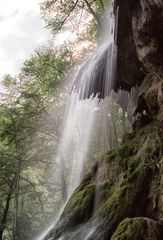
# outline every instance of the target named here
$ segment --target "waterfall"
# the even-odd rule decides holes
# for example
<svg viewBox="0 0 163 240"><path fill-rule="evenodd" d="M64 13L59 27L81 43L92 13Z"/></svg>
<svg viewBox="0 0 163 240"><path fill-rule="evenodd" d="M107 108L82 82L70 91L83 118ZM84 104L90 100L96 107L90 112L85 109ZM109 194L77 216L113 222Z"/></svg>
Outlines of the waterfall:
<svg viewBox="0 0 163 240"><path fill-rule="evenodd" d="M68 198L79 184L83 174L84 168L91 139L95 118L96 112L96 108L98 104L98 97L86 99L84 101L80 101L78 94L73 92L71 94L69 106L65 124L65 129L63 133L61 144L59 149L59 153L66 159L69 155L71 159L71 168L68 186Z"/></svg>
<svg viewBox="0 0 163 240"><path fill-rule="evenodd" d="M116 77L117 49L116 42L117 28L118 8L113 0L108 16L109 27L107 27L108 31L105 35L104 40L93 54L85 62L80 69L73 84L67 108L63 127L63 131L58 150L57 159L58 163L64 163L69 169L69 175L67 178L67 201L75 189L79 184L83 175L87 162L88 155L92 144L92 139L94 140L99 137L94 136L95 129L100 128L99 133L103 135L103 140L108 139L109 129L106 131L108 122L110 117L110 100L108 97L114 88ZM43 240L44 238L49 240L54 239L47 236L51 228L55 228L56 222L53 222L36 240ZM81 239L89 239L95 229L91 227L89 232L87 229ZM103 130L101 129L100 120L101 114L103 117ZM110 149L115 144L107 142L106 147L110 145ZM62 236L57 239L69 239L66 237ZM59 220L60 215L59 213L58 218Z"/></svg>
<svg viewBox="0 0 163 240"><path fill-rule="evenodd" d="M118 14L119 8L115 6L115 2L113 1L107 17L107 30L105 33L103 41L98 48L85 62L81 68L78 74L74 84L73 89L78 92L80 99L84 99L93 97L98 96L99 100L100 99L104 98L110 95L111 90L115 87L116 72L117 60L117 30Z"/></svg>

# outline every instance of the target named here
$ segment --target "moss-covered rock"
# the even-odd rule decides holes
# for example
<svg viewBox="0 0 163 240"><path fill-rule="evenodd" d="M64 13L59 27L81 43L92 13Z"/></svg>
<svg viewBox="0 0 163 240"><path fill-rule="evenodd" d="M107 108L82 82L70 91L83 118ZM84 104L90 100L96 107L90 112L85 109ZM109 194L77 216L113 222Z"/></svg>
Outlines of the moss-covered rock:
<svg viewBox="0 0 163 240"><path fill-rule="evenodd" d="M72 234L76 228L79 232L78 240L83 238L80 238L82 230L83 224L88 224L89 226L95 222L104 221L103 226L97 224L97 227L91 239L95 239L106 240L110 239L118 226L123 220L129 217L132 218L145 216L149 218L157 219L161 222L161 218L159 214L161 206L159 199L162 199L162 193L161 186L158 188L162 174L162 144L156 130L156 126L152 123L138 131L138 133L133 133L131 138L126 139L125 143L121 145L114 150L108 152L99 158L85 176L79 186L75 191L68 202L64 210L60 220L55 228L51 233L52 239L57 239L56 236L62 236L63 232L68 234L66 239L73 239Z"/></svg>
<svg viewBox="0 0 163 240"><path fill-rule="evenodd" d="M163 226L157 222L153 220L146 218L140 217L136 217L138 218L127 218L120 223L120 224L111 238L111 240L162 240L163 236Z"/></svg>
<svg viewBox="0 0 163 240"><path fill-rule="evenodd" d="M77 225L85 221L92 215L93 211L94 203L95 190L95 186L93 183L89 183L88 181L88 184L84 184L80 186L79 186L71 197L67 205L66 206L64 211L61 217L63 218L67 216L71 213L72 213L72 210L76 210L76 214L74 215L77 216L73 218L73 226Z"/></svg>
<svg viewBox="0 0 163 240"><path fill-rule="evenodd" d="M149 197L150 187L153 181L155 181L155 175L159 172L157 165L159 161L159 154L160 150L159 141L157 134L151 126L149 126L145 129L132 140L126 146L126 144L117 149L117 153L114 161L118 164L119 168L119 174L116 180L113 185L109 189L107 197L103 203L95 213L94 215L95 217L100 216L107 217L108 221L108 236L110 238L116 227L125 217L133 216L143 216L147 214L147 209L146 202ZM150 177L153 176L153 179ZM152 204L149 205L152 207Z"/></svg>

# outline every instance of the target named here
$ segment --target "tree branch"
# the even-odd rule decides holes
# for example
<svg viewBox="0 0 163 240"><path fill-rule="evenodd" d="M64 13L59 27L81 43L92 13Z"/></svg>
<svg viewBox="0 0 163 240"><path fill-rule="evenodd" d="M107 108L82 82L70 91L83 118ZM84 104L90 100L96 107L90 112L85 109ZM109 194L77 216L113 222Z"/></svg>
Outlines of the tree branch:
<svg viewBox="0 0 163 240"><path fill-rule="evenodd" d="M48 221L45 213L43 204L38 193L35 188L35 185L29 180L21 176L21 179L29 183L32 187L38 199L43 213L46 223L48 224Z"/></svg>
<svg viewBox="0 0 163 240"><path fill-rule="evenodd" d="M88 8L89 12L92 14L96 21L99 26L101 26L101 22L98 16L91 7L88 1L87 0L83 0Z"/></svg>

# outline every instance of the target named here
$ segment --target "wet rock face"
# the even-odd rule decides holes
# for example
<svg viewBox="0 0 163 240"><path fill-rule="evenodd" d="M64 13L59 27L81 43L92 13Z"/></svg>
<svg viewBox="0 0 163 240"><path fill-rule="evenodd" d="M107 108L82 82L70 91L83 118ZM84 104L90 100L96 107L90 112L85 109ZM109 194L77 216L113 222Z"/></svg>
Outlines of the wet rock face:
<svg viewBox="0 0 163 240"><path fill-rule="evenodd" d="M121 88L125 90L129 90L134 86L139 86L139 96L137 106L135 113L136 119L135 117L134 129L136 130L154 120L158 129L158 133L163 140L163 0L138 0L134 1L130 0L119 0L119 10L118 33L118 65L117 88Z"/></svg>
<svg viewBox="0 0 163 240"><path fill-rule="evenodd" d="M118 86L122 87L123 89L128 90L135 85L140 85L143 81L145 76L149 73L156 73L160 75L163 75L163 34L163 1L159 0L138 0L134 1L130 0L119 0L119 12L118 35Z"/></svg>
<svg viewBox="0 0 163 240"><path fill-rule="evenodd" d="M138 0L140 1L134 1L136 2L133 13L132 22L133 33L135 45L136 45L137 53L139 59L143 64L147 72L156 72L159 74L163 74L163 64L162 66L163 58L163 30L162 32L163 26L163 1L157 0L151 0L147 1L143 0Z"/></svg>
<svg viewBox="0 0 163 240"><path fill-rule="evenodd" d="M125 90L129 90L134 86L138 84L139 85L140 85L144 78L144 73L142 68L142 64L138 58L137 53L136 47L133 34L132 25L132 17L133 5L133 1L119 0L119 10L118 23L117 44L118 48L117 59L118 72L117 77L117 88L121 88Z"/></svg>

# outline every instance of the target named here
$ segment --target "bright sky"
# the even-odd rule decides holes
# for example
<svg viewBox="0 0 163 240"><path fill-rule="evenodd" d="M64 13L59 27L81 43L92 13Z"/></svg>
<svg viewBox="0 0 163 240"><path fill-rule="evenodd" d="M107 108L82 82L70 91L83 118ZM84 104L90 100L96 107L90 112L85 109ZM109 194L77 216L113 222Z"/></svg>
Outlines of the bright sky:
<svg viewBox="0 0 163 240"><path fill-rule="evenodd" d="M60 33L52 37L50 31L45 28L45 24L41 17L39 4L44 0L0 0L0 83L5 73L14 76L19 73L23 62L30 57L34 50L48 42L51 39L54 45L54 46L63 44L63 43L67 42L76 40L77 35L68 30ZM0 92L4 90L0 84ZM82 27L79 29L83 29Z"/></svg>
<svg viewBox="0 0 163 240"><path fill-rule="evenodd" d="M43 0L0 0L0 78L7 73L14 75L18 73L20 69L21 65L24 61L26 59L30 56L33 50L37 48L51 38L50 32L44 28L45 23L41 20L39 4Z"/></svg>

